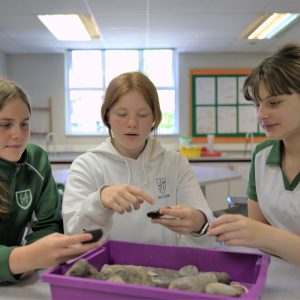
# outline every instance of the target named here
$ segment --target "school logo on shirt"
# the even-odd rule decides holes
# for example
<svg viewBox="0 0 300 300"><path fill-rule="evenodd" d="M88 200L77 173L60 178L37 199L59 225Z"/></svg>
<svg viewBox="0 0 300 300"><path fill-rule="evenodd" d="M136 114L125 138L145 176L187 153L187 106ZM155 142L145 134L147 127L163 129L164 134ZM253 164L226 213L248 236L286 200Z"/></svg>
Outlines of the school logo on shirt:
<svg viewBox="0 0 300 300"><path fill-rule="evenodd" d="M24 210L28 208L32 202L32 197L31 190L29 189L27 190L25 190L16 192L16 198L17 204L18 204L20 208L24 209Z"/></svg>
<svg viewBox="0 0 300 300"><path fill-rule="evenodd" d="M161 193L161 196L158 196L158 199L165 198L171 197L170 196L170 194L165 194L166 192L167 185L167 181L165 177L160 177L162 178L156 178L157 185L160 193Z"/></svg>

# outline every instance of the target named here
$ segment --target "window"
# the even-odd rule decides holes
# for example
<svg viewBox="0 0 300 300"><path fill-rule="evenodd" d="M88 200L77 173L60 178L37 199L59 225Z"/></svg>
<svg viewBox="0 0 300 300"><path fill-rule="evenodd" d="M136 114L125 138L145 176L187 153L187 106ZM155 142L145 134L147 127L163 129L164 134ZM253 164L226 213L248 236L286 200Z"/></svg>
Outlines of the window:
<svg viewBox="0 0 300 300"><path fill-rule="evenodd" d="M122 73L132 71L140 71L147 75L155 85L158 91L163 118L159 130L159 134L178 134L176 95L174 63L175 58L174 51L170 49L163 49L161 50L72 50L67 53L67 65L68 69L67 76L66 131L68 135L107 135L107 130L101 119L100 110L105 90L112 78Z"/></svg>

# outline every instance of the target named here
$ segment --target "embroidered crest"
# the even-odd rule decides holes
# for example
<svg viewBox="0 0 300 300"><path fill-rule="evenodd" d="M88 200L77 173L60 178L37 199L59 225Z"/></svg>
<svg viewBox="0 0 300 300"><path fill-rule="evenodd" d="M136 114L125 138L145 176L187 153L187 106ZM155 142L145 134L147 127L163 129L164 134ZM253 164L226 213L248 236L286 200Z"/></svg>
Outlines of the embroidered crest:
<svg viewBox="0 0 300 300"><path fill-rule="evenodd" d="M16 198L17 204L18 204L20 208L24 209L24 210L28 208L32 202L32 197L31 190L29 189L27 190L25 190L16 192Z"/></svg>
<svg viewBox="0 0 300 300"><path fill-rule="evenodd" d="M161 194L165 194L166 190L166 184L167 186L166 179L165 177L160 177L162 178L156 178L157 185L159 190Z"/></svg>

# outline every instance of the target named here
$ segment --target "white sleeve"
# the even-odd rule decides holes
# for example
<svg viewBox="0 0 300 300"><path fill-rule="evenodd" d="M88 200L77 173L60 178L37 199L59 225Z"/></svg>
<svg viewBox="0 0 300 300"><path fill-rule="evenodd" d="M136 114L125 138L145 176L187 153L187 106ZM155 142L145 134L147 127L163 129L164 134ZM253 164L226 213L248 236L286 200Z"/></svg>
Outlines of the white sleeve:
<svg viewBox="0 0 300 300"><path fill-rule="evenodd" d="M102 176L95 172L93 167L89 165L87 161L78 157L71 166L65 188L62 207L62 211L65 233L69 234L80 233L85 229L88 230L90 229L101 228L104 234L101 240L106 240L112 227L112 219L113 211L104 207L100 200L100 190L104 184Z"/></svg>
<svg viewBox="0 0 300 300"><path fill-rule="evenodd" d="M190 164L184 156L179 159L179 170L178 174L179 174L178 182L177 197L178 204L181 203L195 208L204 213L210 225L215 218L211 210L209 207L201 189L196 176ZM190 234L183 237L184 239L188 241L188 244L193 244L194 242L199 243L203 242L205 240L210 240L212 239L205 236L199 237L195 237Z"/></svg>

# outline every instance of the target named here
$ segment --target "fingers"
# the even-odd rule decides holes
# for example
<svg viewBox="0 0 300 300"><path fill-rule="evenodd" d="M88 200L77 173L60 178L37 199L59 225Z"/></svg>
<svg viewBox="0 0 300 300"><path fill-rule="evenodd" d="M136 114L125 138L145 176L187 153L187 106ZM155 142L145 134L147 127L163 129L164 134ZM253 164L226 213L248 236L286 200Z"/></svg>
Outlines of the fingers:
<svg viewBox="0 0 300 300"><path fill-rule="evenodd" d="M161 210L159 210L161 214L166 215L167 215L175 217L180 217L177 215L181 212L178 210L177 211L175 206L171 207L164 207L159 209Z"/></svg>
<svg viewBox="0 0 300 300"><path fill-rule="evenodd" d="M138 203L133 204L129 202L128 201L123 199L119 199L118 202L115 202L111 203L111 209L120 214L124 214L126 212L130 212L134 210L136 210L140 208L140 204Z"/></svg>
<svg viewBox="0 0 300 300"><path fill-rule="evenodd" d="M153 198L142 189L131 185L121 185L119 186L111 186L103 190L102 195L103 199L105 196L105 200L106 205L116 212L120 214L127 212L131 212L131 211L139 209L145 201L151 204L155 204L155 199Z"/></svg>
<svg viewBox="0 0 300 300"><path fill-rule="evenodd" d="M48 235L33 243L26 246L26 251L35 257L34 264L35 269L52 267L53 266L66 261L71 258L78 256L101 245L99 242L90 243L82 244L82 242L92 239L92 234L88 233L79 234L71 235L70 236L58 233L54 233Z"/></svg>
<svg viewBox="0 0 300 300"><path fill-rule="evenodd" d="M219 226L223 224L235 222L239 220L241 216L240 215L230 214L224 214L217 218L210 226L211 229Z"/></svg>
<svg viewBox="0 0 300 300"><path fill-rule="evenodd" d="M152 218L151 223L155 224L159 224L163 226L164 226L170 230L175 232L179 234L186 234L190 232L189 228L190 227L186 225L185 222L177 218L173 218L169 217L170 218L162 218L164 217L157 219L153 219Z"/></svg>
<svg viewBox="0 0 300 300"><path fill-rule="evenodd" d="M228 217L220 219L219 221L219 218L214 222L211 225L208 230L207 235L210 236L220 236L220 235L225 233L239 230L240 227L238 223L238 219L234 218L236 217L230 218L232 217L228 215ZM224 215L220 217L220 218L224 216L226 215Z"/></svg>
<svg viewBox="0 0 300 300"><path fill-rule="evenodd" d="M93 237L94 236L90 233L79 233L81 234L67 235L62 234L56 235L58 234L53 235L54 240L53 240L58 248L64 248L81 246L82 243L91 240ZM84 244L87 245L86 249L87 249L91 248L89 246L95 243L92 243L88 244ZM99 242L95 242L99 246L100 245ZM51 237L49 236L49 238L53 238Z"/></svg>
<svg viewBox="0 0 300 300"><path fill-rule="evenodd" d="M176 218L183 219L191 219L194 217L195 213L198 214L199 212L200 211L192 207L185 205L181 205L181 204L179 205L175 205L170 207L166 207L160 208L160 213L164 214L165 215L172 216Z"/></svg>
<svg viewBox="0 0 300 300"><path fill-rule="evenodd" d="M121 214L123 214L126 210L126 212L130 212L135 208L133 207L139 205L139 201L136 196L132 194L126 190L121 190L117 196L116 194L116 198L115 200L112 204L112 209Z"/></svg>
<svg viewBox="0 0 300 300"><path fill-rule="evenodd" d="M157 219L153 219L150 221L154 224L159 224L179 234L187 234L191 232L192 231L191 229L192 223L190 219L186 217L188 215L184 207L180 206L181 205L176 205L176 206L161 208L159 212L166 216L161 216L163 217Z"/></svg>
<svg viewBox="0 0 300 300"><path fill-rule="evenodd" d="M66 235L61 235L61 237L59 237L58 244L61 247L68 247L73 245L80 244L83 242L91 240L93 236L89 233L81 233L83 234Z"/></svg>
<svg viewBox="0 0 300 300"><path fill-rule="evenodd" d="M136 196L138 201L140 204L144 201L148 202L150 204L155 204L155 199L148 194L142 189L129 185L131 186L128 186L129 191Z"/></svg>
<svg viewBox="0 0 300 300"><path fill-rule="evenodd" d="M233 215L227 214L229 215L223 215L216 219L210 227L207 233L208 236L215 236L218 242L224 242L225 245L232 246L251 246L254 233L252 227L253 221L246 217L241 215Z"/></svg>
<svg viewBox="0 0 300 300"><path fill-rule="evenodd" d="M60 252L60 258L59 256L57 260L59 263L63 263L75 258L87 252L100 246L102 245L98 242L93 242L95 243L85 244L77 244L75 247L74 245L63 249Z"/></svg>

